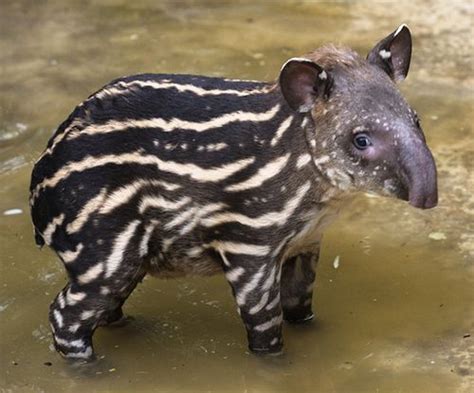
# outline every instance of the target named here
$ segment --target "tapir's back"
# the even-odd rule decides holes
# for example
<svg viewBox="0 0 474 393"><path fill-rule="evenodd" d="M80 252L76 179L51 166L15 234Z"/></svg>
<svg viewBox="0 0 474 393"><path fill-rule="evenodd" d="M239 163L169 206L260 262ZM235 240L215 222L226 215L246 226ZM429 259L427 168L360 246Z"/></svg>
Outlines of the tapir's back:
<svg viewBox="0 0 474 393"><path fill-rule="evenodd" d="M165 196L179 188L192 188L197 197L201 187L206 187L205 197L209 200L222 199L222 195L213 197L213 183L221 184L214 191L220 194L227 182L238 182L240 177L248 175L245 171L256 171L274 156L262 143L271 141L285 113L272 91L273 85L260 82L232 80L199 76L142 74L115 80L91 96L79 106L58 129L49 142L46 150L37 162L33 171L31 186L32 217L37 233L46 234L46 243L52 240L47 228L55 219L71 226L84 211L83 220L90 217L86 214L96 204L103 201L105 194L113 196L107 200L118 201L112 197L128 185L132 189L148 184L148 191ZM110 213L113 203L109 207L102 210ZM42 243L41 236L37 236L37 242Z"/></svg>

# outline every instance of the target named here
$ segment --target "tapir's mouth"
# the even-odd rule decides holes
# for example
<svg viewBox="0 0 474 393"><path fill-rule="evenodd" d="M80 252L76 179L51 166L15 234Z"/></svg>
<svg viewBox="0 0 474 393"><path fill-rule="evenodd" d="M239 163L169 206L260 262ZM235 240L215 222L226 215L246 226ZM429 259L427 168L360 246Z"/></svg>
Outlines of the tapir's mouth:
<svg viewBox="0 0 474 393"><path fill-rule="evenodd" d="M431 190L427 192L427 190L419 189L418 190L415 186L410 189L410 185L406 185L402 182L392 180L390 183L391 185L391 194L397 198L406 201L411 205L416 208L424 209L428 209L432 208L436 206L438 201L437 190Z"/></svg>

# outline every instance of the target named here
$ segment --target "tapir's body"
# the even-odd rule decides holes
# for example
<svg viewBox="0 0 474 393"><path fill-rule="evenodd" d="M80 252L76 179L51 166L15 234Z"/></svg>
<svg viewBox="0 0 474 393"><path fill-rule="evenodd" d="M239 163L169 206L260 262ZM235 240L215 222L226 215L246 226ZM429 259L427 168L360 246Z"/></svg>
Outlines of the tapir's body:
<svg viewBox="0 0 474 393"><path fill-rule="evenodd" d="M179 75L139 75L116 80L94 94L76 109L58 129L34 168L31 187L32 215L38 244L46 243L56 251L66 266L70 281L51 306L50 318L57 350L70 358L89 358L92 354L91 338L95 327L120 319L122 304L146 273L164 277L224 272L231 286L248 333L250 348L255 352L278 353L282 346L281 332L282 318L297 322L311 319L312 290L322 231L346 199L359 189L375 190L405 198L426 208L434 197L412 193L413 174L407 169L400 176L388 158L373 166L360 164L364 159L347 157L337 144L343 133L318 137L318 116L323 124L329 111L342 124L350 124L350 140L370 117L360 113L347 115L336 95L346 87L341 83L339 92L331 75L345 74L345 67L365 67L352 51L339 61L354 62L339 69L337 61L330 61L315 52L315 60L327 63L325 69L308 65L312 60L298 59L283 68L279 84ZM403 101L391 116L411 122L412 113ZM384 69L374 69L374 78L391 83ZM313 78L314 89L302 97L307 78ZM378 179L366 184L356 178L367 173ZM329 89L334 89L336 100L328 96Z"/></svg>

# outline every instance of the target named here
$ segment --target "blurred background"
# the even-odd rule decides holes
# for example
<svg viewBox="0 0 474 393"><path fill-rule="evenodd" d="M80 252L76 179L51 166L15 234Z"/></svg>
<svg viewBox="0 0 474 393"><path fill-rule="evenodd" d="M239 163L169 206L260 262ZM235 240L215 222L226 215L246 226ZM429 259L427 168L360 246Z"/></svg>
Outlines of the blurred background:
<svg viewBox="0 0 474 393"><path fill-rule="evenodd" d="M473 9L472 1L398 1L316 2L296 1L14 0L0 0L0 391L5 392L398 392L474 392L474 252ZM244 79L275 80L283 61L330 42L351 46L365 56L374 44L404 22L409 24L415 41L410 74L400 88L418 112L438 165L440 202L436 210L418 211L399 201L362 196L347 208L327 233L324 240L314 302L317 319L309 326L285 326L286 355L273 359L257 358L247 353L245 332L238 316L228 286L223 277L186 279L172 281L146 280L134 293L124 308L136 320L121 329L99 329L95 335L95 348L100 360L90 365L71 366L52 351L47 315L49 303L66 282L65 272L51 251L38 251L34 244L28 209L28 186L32 165L54 130L80 102L110 80L123 75L146 72L188 73Z"/></svg>

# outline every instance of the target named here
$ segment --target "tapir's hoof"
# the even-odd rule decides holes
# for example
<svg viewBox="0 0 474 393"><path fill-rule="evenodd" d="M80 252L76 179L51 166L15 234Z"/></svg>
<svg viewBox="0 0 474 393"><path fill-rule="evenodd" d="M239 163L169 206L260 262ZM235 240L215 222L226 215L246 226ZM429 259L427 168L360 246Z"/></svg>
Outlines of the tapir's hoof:
<svg viewBox="0 0 474 393"><path fill-rule="evenodd" d="M311 313L304 315L300 315L288 313L284 316L285 321L292 324L304 324L309 322L313 320L315 316L313 315L315 314Z"/></svg>
<svg viewBox="0 0 474 393"><path fill-rule="evenodd" d="M107 321L100 325L109 328L118 328L123 327L127 325L132 321L135 319L131 316L125 315L123 315L118 319L110 321Z"/></svg>
<svg viewBox="0 0 474 393"><path fill-rule="evenodd" d="M283 349L283 345L277 345L279 346L275 346L267 348L249 348L252 353L258 356L267 356L276 357L280 356L284 353Z"/></svg>

